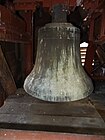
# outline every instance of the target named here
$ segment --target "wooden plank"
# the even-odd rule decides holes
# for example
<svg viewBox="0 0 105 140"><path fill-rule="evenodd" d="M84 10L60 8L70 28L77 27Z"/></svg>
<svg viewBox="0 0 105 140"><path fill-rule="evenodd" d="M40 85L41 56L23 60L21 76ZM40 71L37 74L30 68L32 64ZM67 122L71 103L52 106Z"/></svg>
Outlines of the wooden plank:
<svg viewBox="0 0 105 140"><path fill-rule="evenodd" d="M54 103L42 101L35 98L29 95L22 89L18 89L16 92L16 94L11 96L5 101L5 105L0 109L0 113L8 114L17 114L17 111L19 115L20 114L24 111L25 114L45 115L56 115L63 116L86 117L101 117L95 109L93 105L86 99L79 101L64 103Z"/></svg>
<svg viewBox="0 0 105 140"><path fill-rule="evenodd" d="M47 132L31 131L24 131L8 130L0 130L0 140L105 140L105 136L93 135L88 135L74 134L68 133L70 134L64 133L51 133Z"/></svg>
<svg viewBox="0 0 105 140"><path fill-rule="evenodd" d="M93 97L90 98L91 103L94 104L95 107L97 111L98 111L101 117L103 118L104 121L105 121L105 93L100 93L98 90L99 93L95 94ZM102 88L102 87L101 87ZM102 89L101 90L102 90ZM102 91L101 92L102 92Z"/></svg>
<svg viewBox="0 0 105 140"><path fill-rule="evenodd" d="M7 95L14 94L16 91L16 86L12 75L9 68L4 56L0 45L0 82L3 88Z"/></svg>
<svg viewBox="0 0 105 140"><path fill-rule="evenodd" d="M4 105L0 110L0 114L17 114L18 111L18 114L22 114L22 113L24 109L24 114L29 115L27 114L38 115L47 115L45 116L49 115L62 116L69 116L73 117L71 116L78 117L89 117L93 118L95 117L99 118L100 117L98 113L95 109L94 106L90 105L83 103L85 104L77 103L73 103L75 104L69 103L61 104L57 103L53 104L45 103L19 103L13 102L13 99L11 102L7 102L7 100Z"/></svg>
<svg viewBox="0 0 105 140"><path fill-rule="evenodd" d="M60 127L79 128L84 128L84 129L88 128L92 129L90 128L98 129L100 128L105 130L105 122L100 118L82 117L78 117L62 116L64 117L60 116L56 116L52 115L51 116L30 114L20 113L22 114L0 114L0 123L17 124L26 125L43 126Z"/></svg>
<svg viewBox="0 0 105 140"><path fill-rule="evenodd" d="M105 122L105 103L104 105L96 104L95 105L95 106L97 110Z"/></svg>
<svg viewBox="0 0 105 140"><path fill-rule="evenodd" d="M103 133L105 136L105 130L104 121L102 119L96 118L92 119L94 118L75 117L69 117L63 116L65 117L60 116L56 116L32 115L20 114L18 115L2 114L0 116L0 128L7 129L11 129L28 130L36 130L40 131L57 132L64 132L71 133L88 134L98 134L102 135Z"/></svg>

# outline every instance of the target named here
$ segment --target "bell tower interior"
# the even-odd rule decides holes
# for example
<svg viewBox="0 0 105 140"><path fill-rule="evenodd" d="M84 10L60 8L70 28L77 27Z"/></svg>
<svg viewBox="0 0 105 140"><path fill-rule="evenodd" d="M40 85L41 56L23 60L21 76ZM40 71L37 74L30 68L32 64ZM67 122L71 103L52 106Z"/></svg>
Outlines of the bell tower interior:
<svg viewBox="0 0 105 140"><path fill-rule="evenodd" d="M83 139L90 140L90 139L97 140L105 140L105 0L0 0L0 140L18 140L39 139L46 140L53 139L57 140L59 139L64 140L68 139L75 140Z"/></svg>

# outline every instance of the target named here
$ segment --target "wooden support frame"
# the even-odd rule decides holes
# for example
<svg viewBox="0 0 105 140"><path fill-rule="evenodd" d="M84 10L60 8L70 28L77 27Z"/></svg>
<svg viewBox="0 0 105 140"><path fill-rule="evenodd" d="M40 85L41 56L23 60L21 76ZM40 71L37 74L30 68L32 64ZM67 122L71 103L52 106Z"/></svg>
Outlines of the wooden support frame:
<svg viewBox="0 0 105 140"><path fill-rule="evenodd" d="M11 11L3 6L0 5L0 41L12 42L19 43L27 43L29 40L30 42L31 36L30 37L28 33L27 35L26 29L26 25L25 21L24 21L11 12Z"/></svg>
<svg viewBox="0 0 105 140"><path fill-rule="evenodd" d="M6 99L5 103L1 109L0 107L0 138L7 140L7 139L12 140L12 138L15 138L15 140L25 140L30 139L35 140L39 138L39 140L42 139L47 140L48 136L48 140L54 138L59 140L68 139L78 140L83 138L85 140L91 139L96 140L99 138L103 138L102 140L105 138L105 124L104 120L105 120L104 115L100 115L100 114L96 109L98 104L99 108L98 109L102 114L104 111L104 107L103 109L104 103L100 101L103 99L103 96L97 96L95 95L89 98L79 101L68 103L58 104L60 103L55 103L53 104L48 102L44 102L32 97L25 93L26 92L22 89L18 89L15 95ZM97 98L96 100L94 99Z"/></svg>
<svg viewBox="0 0 105 140"><path fill-rule="evenodd" d="M94 20L92 17L91 19L89 33L89 46L87 50L86 58L84 67L88 74L91 75L92 69L92 65L94 57L95 51L94 40L93 42L94 38L93 40L94 25Z"/></svg>
<svg viewBox="0 0 105 140"><path fill-rule="evenodd" d="M105 25L104 27L105 22L105 18L104 1L97 0L92 2L88 0L86 0L85 2L84 0L84 5L87 10L89 8L91 11L91 18L89 20L90 25L89 34L89 46L87 50L86 60L85 62L85 66L84 66L89 75L91 75L93 68L92 64L94 59L96 49L96 45L98 45L96 44L103 45L101 44L105 42ZM94 34L95 20L98 16L102 15L102 18L100 30L101 30L100 33L99 35L98 33L99 37L98 35L96 40L94 36Z"/></svg>
<svg viewBox="0 0 105 140"><path fill-rule="evenodd" d="M60 3L67 5L71 7L75 7L76 5L76 0L35 0L37 1L31 0L17 0L14 2L15 8L15 10L24 10L22 11L27 10L35 11L37 4L40 4L44 6L42 7L47 7L48 9L52 7L54 5Z"/></svg>
<svg viewBox="0 0 105 140"><path fill-rule="evenodd" d="M23 61L24 65L24 69L23 67L24 70L24 73L25 77L30 73L33 67L33 46L32 41L33 43L32 38L33 40L32 34L33 26L31 21L32 21L33 12L31 11L26 11L28 12L24 12L23 16L25 20L27 25L26 30L27 34L28 32L31 37L31 40L27 43L24 44L23 56L24 62Z"/></svg>
<svg viewBox="0 0 105 140"><path fill-rule="evenodd" d="M0 45L0 83L5 92L7 96L15 93L17 88L16 87L13 77L7 63L4 56Z"/></svg>

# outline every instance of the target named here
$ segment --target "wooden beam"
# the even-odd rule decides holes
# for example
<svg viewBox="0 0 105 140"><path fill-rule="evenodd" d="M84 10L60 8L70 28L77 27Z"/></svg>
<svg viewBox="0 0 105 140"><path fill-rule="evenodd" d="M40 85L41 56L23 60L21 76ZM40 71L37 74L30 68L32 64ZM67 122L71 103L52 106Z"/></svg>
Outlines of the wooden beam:
<svg viewBox="0 0 105 140"><path fill-rule="evenodd" d="M35 140L105 140L105 136L93 135L87 135L77 134L57 133L53 133L45 132L29 131L23 131L13 130L9 130L3 129L5 130L0 130L0 140L15 140L13 139L18 140L30 140L28 139Z"/></svg>
<svg viewBox="0 0 105 140"><path fill-rule="evenodd" d="M35 11L36 7L36 4L32 3L24 3L26 4L21 3L19 4L15 4L15 10L24 10L22 11L26 10L30 10Z"/></svg>
<svg viewBox="0 0 105 140"><path fill-rule="evenodd" d="M19 43L28 43L30 41L31 37L26 31L26 25L25 21L22 20L22 19L15 15L8 9L1 5L0 6L0 41L12 42Z"/></svg>
<svg viewBox="0 0 105 140"><path fill-rule="evenodd" d="M3 88L6 93L6 95L14 94L16 90L16 86L12 75L7 63L4 56L0 45L0 82Z"/></svg>
<svg viewBox="0 0 105 140"><path fill-rule="evenodd" d="M31 0L16 0L14 1L15 9L16 10L28 10L35 11L37 4L39 4L43 5L44 9L46 6L48 9L52 7L54 5L60 3L65 4L71 7L75 7L76 5L76 0L35 0L37 1Z"/></svg>

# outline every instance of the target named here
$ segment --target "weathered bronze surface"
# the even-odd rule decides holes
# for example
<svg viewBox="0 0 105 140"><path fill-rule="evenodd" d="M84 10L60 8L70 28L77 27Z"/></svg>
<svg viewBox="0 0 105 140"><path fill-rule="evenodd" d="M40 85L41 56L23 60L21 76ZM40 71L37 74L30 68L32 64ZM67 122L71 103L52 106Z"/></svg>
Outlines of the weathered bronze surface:
<svg viewBox="0 0 105 140"><path fill-rule="evenodd" d="M24 83L24 88L26 92L33 96L42 100L56 102L65 102L77 100L87 97L93 90L93 86L91 80L87 75L84 70L81 64L79 47L80 43L80 34L79 29L75 27L69 23L50 23L40 29L39 32L38 45L37 56L35 65L32 71L26 79Z"/></svg>

